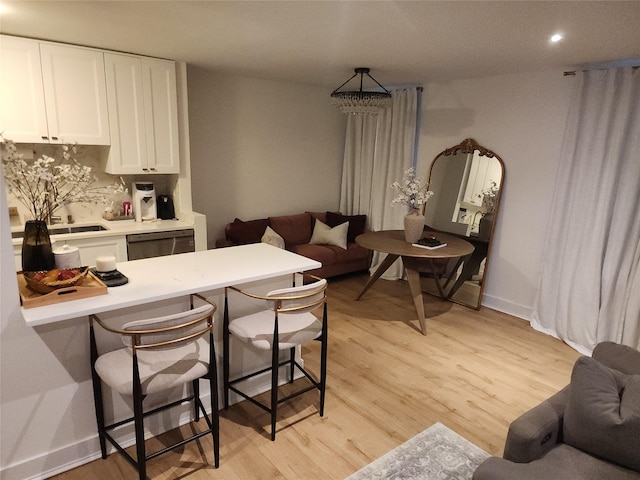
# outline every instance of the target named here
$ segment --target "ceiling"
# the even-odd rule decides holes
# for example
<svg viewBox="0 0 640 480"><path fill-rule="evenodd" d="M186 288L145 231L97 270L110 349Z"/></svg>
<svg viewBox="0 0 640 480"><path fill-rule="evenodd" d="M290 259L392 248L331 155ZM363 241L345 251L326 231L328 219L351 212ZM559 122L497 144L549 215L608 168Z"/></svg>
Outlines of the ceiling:
<svg viewBox="0 0 640 480"><path fill-rule="evenodd" d="M113 1L0 1L5 10L0 15L0 31L4 33L179 60L215 71L258 78L318 85L335 88L352 74L355 67L370 67L374 77L386 86L442 81L562 68L640 57L640 1L339 1ZM557 31L565 35L563 41L552 45L548 38Z"/></svg>

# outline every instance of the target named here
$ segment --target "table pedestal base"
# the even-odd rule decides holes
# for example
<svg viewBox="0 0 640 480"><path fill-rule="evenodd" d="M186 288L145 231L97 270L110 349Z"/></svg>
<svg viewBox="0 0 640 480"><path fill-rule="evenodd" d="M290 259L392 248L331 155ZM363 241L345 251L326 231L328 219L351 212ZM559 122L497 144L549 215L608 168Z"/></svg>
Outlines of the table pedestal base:
<svg viewBox="0 0 640 480"><path fill-rule="evenodd" d="M419 258L388 254L367 282L362 290L356 298L358 301L390 266L401 256L412 297L417 314L423 336L427 334L427 327L425 315L423 294L420 281L420 272L423 271L434 273L434 279L440 295L444 300L446 297L437 272L433 259L429 258Z"/></svg>

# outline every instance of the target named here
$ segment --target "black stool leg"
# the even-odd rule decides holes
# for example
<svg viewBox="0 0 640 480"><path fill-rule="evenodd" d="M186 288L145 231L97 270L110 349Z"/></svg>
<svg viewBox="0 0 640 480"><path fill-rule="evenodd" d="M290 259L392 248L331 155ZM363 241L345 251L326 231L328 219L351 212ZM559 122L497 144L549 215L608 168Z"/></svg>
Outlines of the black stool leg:
<svg viewBox="0 0 640 480"><path fill-rule="evenodd" d="M211 396L212 433L214 445L214 463L215 469L219 467L219 416L218 384L217 377L217 361L215 351L213 336L210 334L210 366L209 377Z"/></svg>
<svg viewBox="0 0 640 480"><path fill-rule="evenodd" d="M322 417L324 413L325 397L326 384L327 366L328 335L327 314L327 304L325 303L324 307L321 346L321 362L320 385L320 416Z"/></svg>
<svg viewBox="0 0 640 480"><path fill-rule="evenodd" d="M229 336L230 336L229 329L228 297L226 289L225 288L225 298L223 318L223 373L224 407L227 411L229 404L229 387L230 365L230 354L229 347L230 343Z"/></svg>
<svg viewBox="0 0 640 480"><path fill-rule="evenodd" d="M199 400L200 398L199 379L197 379L192 382L193 395L194 399L193 401L194 407L194 418L197 423L200 419Z"/></svg>
<svg viewBox="0 0 640 480"><path fill-rule="evenodd" d="M271 406L270 410L271 416L271 440L275 442L278 398L279 363L279 345L278 320L276 315L272 348L272 359L271 378L272 382L271 389Z"/></svg>
<svg viewBox="0 0 640 480"><path fill-rule="evenodd" d="M104 414L102 390L101 385L101 381L95 369L95 363L98 357L97 348L94 329L93 322L90 322L90 356L94 401L101 453L103 459L107 458Z"/></svg>
<svg viewBox="0 0 640 480"><path fill-rule="evenodd" d="M139 372L137 358L137 356L134 352L133 361L134 376L133 381L133 402L136 444L137 463L140 480L146 480L146 457L144 431L143 414L143 409L142 405L143 399L142 390L140 382Z"/></svg>
<svg viewBox="0 0 640 480"><path fill-rule="evenodd" d="M290 348L290 374L289 383L293 383L294 379L295 365L295 347Z"/></svg>

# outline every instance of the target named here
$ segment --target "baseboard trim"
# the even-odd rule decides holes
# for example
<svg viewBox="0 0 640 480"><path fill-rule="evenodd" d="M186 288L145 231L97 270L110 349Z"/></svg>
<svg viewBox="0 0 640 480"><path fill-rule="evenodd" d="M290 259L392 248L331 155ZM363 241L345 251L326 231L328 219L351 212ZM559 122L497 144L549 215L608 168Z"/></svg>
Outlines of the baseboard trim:
<svg viewBox="0 0 640 480"><path fill-rule="evenodd" d="M49 452L0 468L0 478L8 480L43 480L102 458L97 431L96 434L84 439ZM250 396L255 396L270 390L269 372L254 378L251 384L245 384L244 389ZM135 438L132 426L128 426L113 433L115 439L125 448L135 444ZM161 418L150 417L145 423L148 438L159 435L167 431ZM172 415L180 415L176 425L182 426L192 421L192 408L186 404L175 408ZM211 414L210 401L210 393L201 395L207 414ZM230 392L230 406L244 399ZM224 409L222 392L219 392L219 409ZM295 379L303 378L303 374L296 370ZM110 447L109 455L117 453L114 447ZM132 474L136 471L132 469Z"/></svg>
<svg viewBox="0 0 640 480"><path fill-rule="evenodd" d="M532 318L533 311L533 307L517 304L507 300L485 294L484 293L481 305L515 317L525 320L530 323Z"/></svg>

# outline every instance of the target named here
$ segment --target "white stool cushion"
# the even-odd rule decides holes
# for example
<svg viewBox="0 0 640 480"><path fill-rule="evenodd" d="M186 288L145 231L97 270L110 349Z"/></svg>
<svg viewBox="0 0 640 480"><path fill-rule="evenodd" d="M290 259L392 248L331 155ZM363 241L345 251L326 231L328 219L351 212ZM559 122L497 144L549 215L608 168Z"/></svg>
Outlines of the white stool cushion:
<svg viewBox="0 0 640 480"><path fill-rule="evenodd" d="M197 341L174 348L168 348L152 350L138 350L137 354L143 395L167 390L202 377L208 372L209 356L209 344L207 340L200 337ZM102 355L96 360L95 367L98 374L106 384L119 393L125 395L132 395L133 383L132 348L123 348Z"/></svg>
<svg viewBox="0 0 640 480"><path fill-rule="evenodd" d="M273 310L265 310L232 320L229 325L229 331L236 337L253 345L257 348L270 351L272 344L275 318ZM286 314L280 313L278 318L279 334L279 349L287 349L311 341L320 336L322 331L322 323L311 312Z"/></svg>

